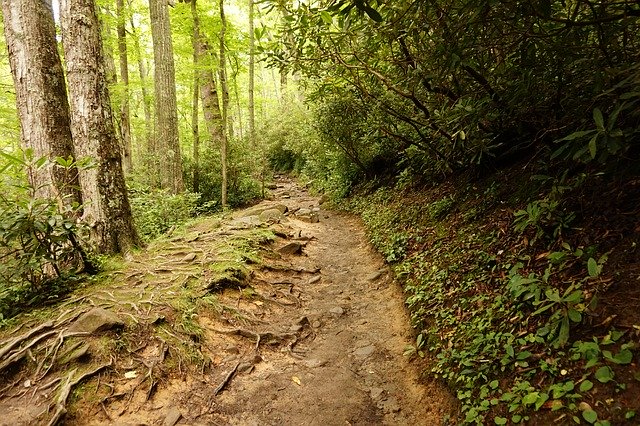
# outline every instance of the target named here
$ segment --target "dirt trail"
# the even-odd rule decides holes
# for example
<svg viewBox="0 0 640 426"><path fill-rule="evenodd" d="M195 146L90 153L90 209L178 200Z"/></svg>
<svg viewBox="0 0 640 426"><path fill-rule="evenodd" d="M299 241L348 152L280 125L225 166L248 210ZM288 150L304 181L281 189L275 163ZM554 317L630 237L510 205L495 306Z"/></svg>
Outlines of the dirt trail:
<svg viewBox="0 0 640 426"><path fill-rule="evenodd" d="M401 353L412 338L400 288L393 282L380 256L370 248L359 220L350 215L320 208L319 201L287 179L281 177L271 199L249 210L237 212L214 231L208 222L154 254L143 254L130 262L107 288L99 288L74 299L79 301L73 315L59 314L54 325L63 331L42 337L41 342L56 338L46 349L27 353L33 362L3 379L8 385L0 393L0 424L46 424L60 401L61 384L72 381L77 368L90 372L69 408L65 424L172 425L439 425L452 406L451 396L437 383L420 383L418 366L409 362ZM211 249L223 238L241 245L244 233L267 227L279 236L272 246L260 250L264 263L236 282L234 277L217 289L211 306L195 310L200 297L184 296L191 284L208 281L207 267L230 253ZM59 353L82 349L81 343L72 344L74 323L79 314L97 306L117 314L125 324L125 333L107 335L117 344L86 338L86 351L62 368L50 367L41 377L36 373L49 363L57 366ZM270 208L289 208L285 217ZM101 341L109 350L94 349ZM184 355L184 347L191 351L193 360ZM193 324L194 331L189 335L187 324ZM90 361L78 365L90 353ZM207 295L214 291L208 283ZM62 330L58 325L72 324Z"/></svg>

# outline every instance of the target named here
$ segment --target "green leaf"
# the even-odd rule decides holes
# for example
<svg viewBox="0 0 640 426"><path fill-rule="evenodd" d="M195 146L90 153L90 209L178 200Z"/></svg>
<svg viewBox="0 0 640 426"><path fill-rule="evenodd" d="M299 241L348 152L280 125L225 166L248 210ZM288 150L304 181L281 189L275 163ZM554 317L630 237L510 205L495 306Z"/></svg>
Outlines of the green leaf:
<svg viewBox="0 0 640 426"><path fill-rule="evenodd" d="M376 10L369 6L365 6L364 10L367 15L373 20L376 22L382 22L383 20L382 16Z"/></svg>
<svg viewBox="0 0 640 426"><path fill-rule="evenodd" d="M589 258L587 264L589 276L593 278L598 276L600 271L599 270L598 265L595 259L593 258Z"/></svg>
<svg viewBox="0 0 640 426"><path fill-rule="evenodd" d="M596 379L602 383L606 383L612 380L614 376L614 374L610 367L606 366L603 366L598 369L595 374Z"/></svg>
<svg viewBox="0 0 640 426"><path fill-rule="evenodd" d="M563 138L558 140L557 142L565 141L569 141L584 137L585 136L590 135L596 131L593 130L588 130L584 131L577 131Z"/></svg>
<svg viewBox="0 0 640 426"><path fill-rule="evenodd" d="M591 156L591 159L595 159L597 151L597 144L596 146L597 140L597 134L590 139L590 140L588 144L590 156Z"/></svg>
<svg viewBox="0 0 640 426"><path fill-rule="evenodd" d="M595 423L597 420L597 414L594 410L589 409L582 412L582 417L583 415L584 420L591 424Z"/></svg>
<svg viewBox="0 0 640 426"><path fill-rule="evenodd" d="M320 14L322 19L325 23L329 25L332 24L333 19L330 13L326 11L321 11Z"/></svg>
<svg viewBox="0 0 640 426"><path fill-rule="evenodd" d="M612 361L616 363L617 364L630 364L633 358L633 356L632 352L628 349L623 349L617 354L613 357Z"/></svg>
<svg viewBox="0 0 640 426"><path fill-rule="evenodd" d="M593 387L593 382L592 382L589 380L584 380L580 385L579 389L581 393L582 392L586 392L592 389Z"/></svg>
<svg viewBox="0 0 640 426"><path fill-rule="evenodd" d="M593 111L593 118L595 122L599 132L604 132L605 128L604 127L604 121L602 113L599 108L595 108Z"/></svg>
<svg viewBox="0 0 640 426"><path fill-rule="evenodd" d="M512 345L507 345L505 346L506 352L512 359L515 355L514 349Z"/></svg>
<svg viewBox="0 0 640 426"><path fill-rule="evenodd" d="M539 392L532 392L523 397L522 399L522 403L526 405L531 405L535 403L538 399L540 395L539 396Z"/></svg>
<svg viewBox="0 0 640 426"><path fill-rule="evenodd" d="M494 419L495 424L498 425L505 425L507 422L507 418L502 417L498 416L497 415Z"/></svg>
<svg viewBox="0 0 640 426"><path fill-rule="evenodd" d="M577 323L581 322L582 318L582 316L580 312L575 309L571 308L568 311L568 315L570 320L573 322Z"/></svg>

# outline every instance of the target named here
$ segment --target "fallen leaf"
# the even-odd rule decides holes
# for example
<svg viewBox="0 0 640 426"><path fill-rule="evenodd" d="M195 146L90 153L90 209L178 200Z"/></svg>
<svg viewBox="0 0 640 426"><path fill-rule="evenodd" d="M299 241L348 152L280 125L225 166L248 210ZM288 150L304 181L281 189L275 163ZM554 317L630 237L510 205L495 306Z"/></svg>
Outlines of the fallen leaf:
<svg viewBox="0 0 640 426"><path fill-rule="evenodd" d="M137 377L137 372L135 371L129 371L125 373L124 377L127 379L133 379Z"/></svg>
<svg viewBox="0 0 640 426"><path fill-rule="evenodd" d="M301 381L298 377L294 376L292 377L292 381L298 385L299 386L301 386Z"/></svg>
<svg viewBox="0 0 640 426"><path fill-rule="evenodd" d="M260 301L254 301L253 303L258 306L263 306L264 304L264 302Z"/></svg>

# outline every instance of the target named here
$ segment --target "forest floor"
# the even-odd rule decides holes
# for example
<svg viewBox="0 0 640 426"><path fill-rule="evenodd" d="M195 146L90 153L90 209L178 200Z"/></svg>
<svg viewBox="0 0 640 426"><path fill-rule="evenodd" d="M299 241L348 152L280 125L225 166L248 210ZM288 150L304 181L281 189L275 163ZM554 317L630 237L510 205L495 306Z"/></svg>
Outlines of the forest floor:
<svg viewBox="0 0 640 426"><path fill-rule="evenodd" d="M64 420L65 424L172 425L178 424L303 425L439 424L456 409L455 400L443 384L423 380L419 364L402 356L405 348L414 341L400 287L394 282L381 256L370 247L360 220L351 215L322 208L321 200L285 178L279 179L270 200L224 217L200 220L156 242L71 295L67 300L20 317L17 327L4 331L0 349L0 425L53 424Z"/></svg>

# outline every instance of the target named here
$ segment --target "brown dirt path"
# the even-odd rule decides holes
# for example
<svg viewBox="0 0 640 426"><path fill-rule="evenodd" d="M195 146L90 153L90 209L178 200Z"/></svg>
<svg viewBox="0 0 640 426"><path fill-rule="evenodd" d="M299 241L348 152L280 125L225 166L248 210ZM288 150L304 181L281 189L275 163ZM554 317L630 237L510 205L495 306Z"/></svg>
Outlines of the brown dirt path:
<svg viewBox="0 0 640 426"><path fill-rule="evenodd" d="M318 200L286 178L280 178L271 200L220 221L205 220L181 235L158 242L129 261L106 282L83 290L42 317L52 319L46 327L10 350L4 359L20 352L22 360L0 374L0 425L48 424L57 412L70 425L438 425L455 406L454 399L441 384L420 382L420 366L401 355L412 339L402 292L377 253L369 246L361 222L354 216L322 208ZM77 333L83 314L100 307L120 323L120 328ZM238 263L240 271L249 267L249 274L212 289L211 285L218 266ZM0 351L26 330L37 330L44 320L28 319L0 343ZM289 208L286 215L259 219L254 213L280 205ZM248 244L269 230L279 236L270 246ZM258 264L244 253L249 249L263 259ZM310 213L320 218L315 224L305 219Z"/></svg>

